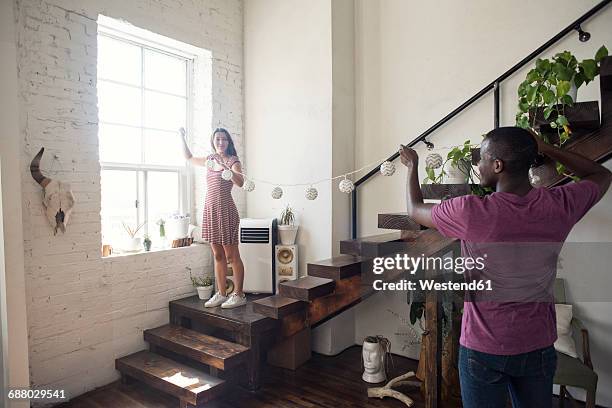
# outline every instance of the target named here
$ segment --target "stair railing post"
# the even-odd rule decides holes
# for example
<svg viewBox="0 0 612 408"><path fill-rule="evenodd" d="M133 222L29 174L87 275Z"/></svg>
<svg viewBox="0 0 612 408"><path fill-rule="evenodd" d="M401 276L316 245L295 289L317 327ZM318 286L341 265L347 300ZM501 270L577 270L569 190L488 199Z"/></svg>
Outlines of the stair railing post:
<svg viewBox="0 0 612 408"><path fill-rule="evenodd" d="M500 116L500 99L499 82L495 82L494 85L494 128L499 128Z"/></svg>
<svg viewBox="0 0 612 408"><path fill-rule="evenodd" d="M357 237L357 187L356 185L352 192L351 209L351 225L352 223L351 231L352 239L356 239Z"/></svg>

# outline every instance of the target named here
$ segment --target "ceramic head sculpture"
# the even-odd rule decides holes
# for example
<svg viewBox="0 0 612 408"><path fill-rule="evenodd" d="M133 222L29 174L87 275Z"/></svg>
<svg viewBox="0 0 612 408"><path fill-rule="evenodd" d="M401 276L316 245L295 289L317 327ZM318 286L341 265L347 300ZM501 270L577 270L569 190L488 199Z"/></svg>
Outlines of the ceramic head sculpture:
<svg viewBox="0 0 612 408"><path fill-rule="evenodd" d="M390 352L390 342L385 338L381 336L368 336L364 341L362 351L362 356L364 371L362 378L365 381L369 383L380 383L386 380L386 366L385 361L387 353Z"/></svg>

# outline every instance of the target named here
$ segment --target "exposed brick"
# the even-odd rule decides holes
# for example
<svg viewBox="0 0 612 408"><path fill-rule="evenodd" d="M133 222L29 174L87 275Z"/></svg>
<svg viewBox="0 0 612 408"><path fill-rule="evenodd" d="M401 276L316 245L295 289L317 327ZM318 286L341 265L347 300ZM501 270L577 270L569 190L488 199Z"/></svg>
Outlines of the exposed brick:
<svg viewBox="0 0 612 408"><path fill-rule="evenodd" d="M168 301L195 293L190 283L185 266L212 274L210 250L205 245L166 251L101 259L101 237L100 214L101 206L96 79L97 65L97 27L95 17L100 10L160 33L210 50L215 57L214 64L207 72L213 72L215 109L212 124L222 124L231 129L239 153L244 145L242 138L242 1L206 0L202 2L183 2L176 0L114 2L92 1L74 10L76 2L65 0L18 0L17 5L17 33L23 163L27 164L42 145L47 151L42 163L43 172L50 169L53 152L60 156L61 170L57 166L49 176L71 183L76 204L65 234L54 236L41 204L42 190L31 178L25 164L22 175L23 220L30 348L31 381L33 385L66 388L72 397L114 380L118 376L113 366L115 358L144 348L143 329L166 323L168 318ZM202 179L206 173L197 168L193 213L201 214L204 194ZM208 129L201 129L202 138L195 143L205 152L208 148ZM244 194L238 190L235 195L240 214L245 211ZM209 107L199 103L194 114L203 117Z"/></svg>

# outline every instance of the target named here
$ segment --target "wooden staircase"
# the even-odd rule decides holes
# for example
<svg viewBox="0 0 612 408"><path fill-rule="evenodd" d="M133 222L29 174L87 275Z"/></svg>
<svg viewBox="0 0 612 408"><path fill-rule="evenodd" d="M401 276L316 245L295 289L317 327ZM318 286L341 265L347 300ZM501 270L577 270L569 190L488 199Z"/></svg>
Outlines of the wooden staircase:
<svg viewBox="0 0 612 408"><path fill-rule="evenodd" d="M572 133L570 140L563 145L564 149L580 154L592 160L602 163L612 158L612 56L602 59L600 70L601 116L598 101L577 102L573 106L565 108L565 115L569 122ZM548 158L544 158L543 163L531 171L538 181L533 183L534 187L551 187L561 185L571 180L569 177L557 174L555 162ZM423 184L422 187L423 199L446 199L472 193L469 184ZM544 120L542 111L532 113L531 120L535 119L535 127L552 142L558 141L556 130L550 127L549 123L554 117ZM475 164L474 157L479 157L479 149L473 149L473 164ZM392 214L378 216L392 216Z"/></svg>
<svg viewBox="0 0 612 408"><path fill-rule="evenodd" d="M439 256L458 249L458 241L444 237L433 229L424 229L402 213L378 215L378 227L397 231L355 239L340 241L340 256L308 264L306 277L279 284L279 294L271 296L249 296L247 305L236 309L204 308L203 302L194 296L170 302L170 324L144 331L144 337L151 349L116 359L116 369L121 372L123 383L136 379L177 397L181 407L200 406L224 393L229 383L239 383L252 390L259 388L261 364L266 355L269 363L292 369L296 368L310 357L310 330L374 294L373 279L394 281L402 277L404 271L387 271L384 275L373 275L372 258L405 252L409 256ZM600 73L602 108L600 125L597 102L577 103L568 117L576 138L565 147L602 163L612 156L612 56L602 62ZM433 334L425 338L427 370L425 396L427 406L436 406L440 383L440 335L437 329L441 319L434 292L427 295L427 328ZM546 162L535 170L540 179L538 186L553 186L566 182L568 178L557 175L553 163ZM446 198L469 193L469 187L442 186L425 188L425 198ZM541 123L542 131L547 131L545 123Z"/></svg>
<svg viewBox="0 0 612 408"><path fill-rule="evenodd" d="M251 299L247 306L234 309L204 308L204 302L193 296L170 302L170 323L162 326L144 331L144 340L149 343L149 350L139 352L117 359L115 363L116 368L121 374L123 384L129 384L135 379L179 398L180 407L200 406L226 392L230 383L242 384L251 389L258 388L260 351L261 339L277 329L277 321L253 312Z"/></svg>
<svg viewBox="0 0 612 408"><path fill-rule="evenodd" d="M372 282L376 276L372 273L372 258L395 252L407 252L417 256L434 254L453 244L455 240L444 238L435 230L411 229L340 242L343 255L308 264L308 276L279 284L278 294L271 296L248 295L247 306L233 309L204 308L204 302L193 296L170 302L170 324L144 331L144 338L149 344L149 350L135 353L116 360L116 369L121 372L123 383L128 384L135 379L179 398L181 407L200 406L226 392L229 384L240 384L252 390L259 388L261 365L266 356L268 363L294 370L310 358L310 333L311 329L357 304L374 293ZM419 228L404 214L392 214L396 227ZM383 277L385 281L397 280L402 273L392 271ZM382 216L379 225L389 227L387 216Z"/></svg>

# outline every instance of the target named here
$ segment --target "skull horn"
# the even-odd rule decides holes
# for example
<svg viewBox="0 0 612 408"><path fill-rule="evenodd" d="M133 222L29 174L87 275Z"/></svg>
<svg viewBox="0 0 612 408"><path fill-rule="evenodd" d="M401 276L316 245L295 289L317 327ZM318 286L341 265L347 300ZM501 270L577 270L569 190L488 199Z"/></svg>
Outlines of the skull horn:
<svg viewBox="0 0 612 408"><path fill-rule="evenodd" d="M44 188L52 181L43 175L40 169L40 161L44 152L44 146L33 159L30 165L30 169L32 176L36 181L39 184Z"/></svg>

